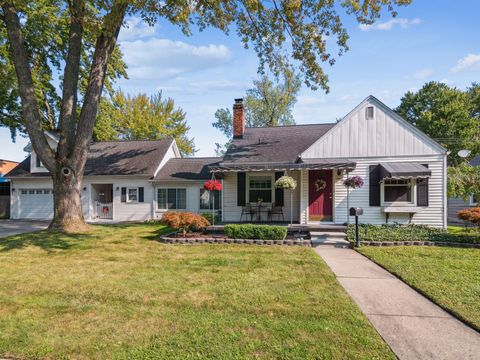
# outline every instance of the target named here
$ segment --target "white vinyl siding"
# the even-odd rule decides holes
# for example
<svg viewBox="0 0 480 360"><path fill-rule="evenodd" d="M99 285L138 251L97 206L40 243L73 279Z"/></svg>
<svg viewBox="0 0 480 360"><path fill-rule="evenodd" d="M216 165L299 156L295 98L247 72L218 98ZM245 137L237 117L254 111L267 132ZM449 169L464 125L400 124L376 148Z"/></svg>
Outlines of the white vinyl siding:
<svg viewBox="0 0 480 360"><path fill-rule="evenodd" d="M431 155L440 153L438 146L434 146L409 125L402 121L398 121L392 114L376 104L364 102L333 128L324 136L302 154L302 158L330 158L406 156ZM366 107L374 105L374 117L370 120L366 119Z"/></svg>
<svg viewBox="0 0 480 360"><path fill-rule="evenodd" d="M381 162L416 162L428 165L432 173L429 179L429 207L420 207L420 211L413 216L412 223L428 225L438 227L444 227L444 221L444 164L442 156L430 156L432 157L410 158L382 158L360 159L351 159L357 163L355 169L348 176L361 176L364 180L364 186L356 189L350 189L349 207L363 207L364 213L360 218L360 223L385 224L385 215L382 211L382 207L369 207L369 166L377 164ZM334 193L334 215L335 223L341 224L347 222L347 191L343 183L347 176L345 173L342 177L335 176ZM409 220L409 214L390 214L389 223L407 223Z"/></svg>

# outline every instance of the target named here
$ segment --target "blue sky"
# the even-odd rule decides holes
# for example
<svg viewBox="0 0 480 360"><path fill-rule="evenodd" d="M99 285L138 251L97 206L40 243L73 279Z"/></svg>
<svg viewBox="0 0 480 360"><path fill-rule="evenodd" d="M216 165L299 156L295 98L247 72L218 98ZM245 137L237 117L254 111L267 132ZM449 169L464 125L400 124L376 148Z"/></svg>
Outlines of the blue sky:
<svg viewBox="0 0 480 360"><path fill-rule="evenodd" d="M412 5L399 8L398 15L394 20L386 14L371 27L361 27L352 18L344 17L350 37L349 44L350 50L338 60L333 67L326 65L325 69L330 79L331 92L327 95L323 90L312 91L303 86L293 113L298 124L333 122L347 113L370 93L392 107L398 106L401 97L406 91L419 89L425 82L430 80L443 81L453 86L464 88L474 81L480 81L480 23L477 18L480 13L480 1L430 0L414 0ZM176 104L186 111L188 124L191 128L189 135L195 138L198 156L210 156L214 154L214 143L226 140L220 132L212 127L215 110L221 107L231 107L234 98L243 96L246 90L258 76L256 72L258 63L254 50L245 50L234 31L229 36L212 29L186 37L176 28L162 21L153 28L148 27L135 18L129 18L129 28L123 29L120 35L120 43L128 67L129 79L118 82L117 86L126 92L133 94L140 92L150 94L162 90L164 95L173 98ZM26 156L22 149L29 140L19 137L14 144L7 129L0 127L0 158L20 161Z"/></svg>

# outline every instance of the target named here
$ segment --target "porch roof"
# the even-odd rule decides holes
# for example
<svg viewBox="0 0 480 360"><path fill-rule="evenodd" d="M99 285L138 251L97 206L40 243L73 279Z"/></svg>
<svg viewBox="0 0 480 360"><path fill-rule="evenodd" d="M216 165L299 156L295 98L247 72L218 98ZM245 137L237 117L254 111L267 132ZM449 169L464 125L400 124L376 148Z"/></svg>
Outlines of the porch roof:
<svg viewBox="0 0 480 360"><path fill-rule="evenodd" d="M296 170L336 169L354 170L356 163L347 159L299 159L295 162L279 162L257 163L241 163L243 164L235 163L223 162L209 168L211 172L233 172L256 171L273 171Z"/></svg>

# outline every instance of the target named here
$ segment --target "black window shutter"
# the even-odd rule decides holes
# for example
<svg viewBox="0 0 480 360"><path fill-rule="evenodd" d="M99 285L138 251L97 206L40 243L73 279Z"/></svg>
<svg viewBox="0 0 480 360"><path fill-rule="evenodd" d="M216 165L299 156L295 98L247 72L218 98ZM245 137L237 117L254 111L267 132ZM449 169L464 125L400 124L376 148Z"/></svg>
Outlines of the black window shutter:
<svg viewBox="0 0 480 360"><path fill-rule="evenodd" d="M122 187L121 190L121 202L126 202L126 187Z"/></svg>
<svg viewBox="0 0 480 360"><path fill-rule="evenodd" d="M417 181L417 206L423 206L428 207L429 205L429 183L428 185L429 179L427 178L419 178L415 181ZM421 164L427 168L428 168L428 164Z"/></svg>
<svg viewBox="0 0 480 360"><path fill-rule="evenodd" d="M284 206L284 191L283 189L275 188L275 205L278 206ZM276 181L285 174L283 173L285 172L275 172L275 181Z"/></svg>
<svg viewBox="0 0 480 360"><path fill-rule="evenodd" d="M245 206L246 204L246 173L244 172L238 172L237 175L237 206Z"/></svg>
<svg viewBox="0 0 480 360"><path fill-rule="evenodd" d="M144 202L144 187L139 187L139 197L138 195L139 199L139 202Z"/></svg>
<svg viewBox="0 0 480 360"><path fill-rule="evenodd" d="M380 166L378 165L370 165L369 168L369 205L372 206L380 206L380 194L381 190L380 181Z"/></svg>

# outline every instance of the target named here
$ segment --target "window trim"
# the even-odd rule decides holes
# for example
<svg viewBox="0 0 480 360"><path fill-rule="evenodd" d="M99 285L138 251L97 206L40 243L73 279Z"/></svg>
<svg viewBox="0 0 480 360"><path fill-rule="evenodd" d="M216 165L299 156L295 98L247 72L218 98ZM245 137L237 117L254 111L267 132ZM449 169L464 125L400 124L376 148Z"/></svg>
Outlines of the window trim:
<svg viewBox="0 0 480 360"><path fill-rule="evenodd" d="M124 202L132 204L139 203L139 187L127 187L126 190L126 201ZM130 190L136 190L136 200L131 200L130 197Z"/></svg>
<svg viewBox="0 0 480 360"><path fill-rule="evenodd" d="M375 116L375 107L372 105L367 105L365 108L365 119L368 120L373 120ZM369 115L369 109L372 109L372 115L370 118Z"/></svg>
<svg viewBox="0 0 480 360"><path fill-rule="evenodd" d="M470 195L469 200L469 205L472 206L477 206L479 203L477 198L477 201L474 201L474 195L472 195L474 194Z"/></svg>
<svg viewBox="0 0 480 360"><path fill-rule="evenodd" d="M183 210L187 210L187 192L188 192L186 187L158 187L156 188L155 197L155 203L156 201L155 211L161 211L159 212L166 211ZM176 190L176 202L178 205L178 190L185 190L185 208L181 208L169 209L168 206L168 189L172 189ZM166 203L165 201L166 207L164 208L160 208L159 206L160 204L158 200L159 190L165 190L166 192Z"/></svg>
<svg viewBox="0 0 480 360"><path fill-rule="evenodd" d="M275 202L275 185L274 174L268 173L248 173L247 176L246 187L246 191L247 203L254 203L258 202L256 200L252 201L250 198L250 178L253 177L270 177L271 181L271 189L270 187L271 195L271 202L262 201L264 202L262 203L270 204ZM253 189L256 190L268 190L266 189Z"/></svg>
<svg viewBox="0 0 480 360"><path fill-rule="evenodd" d="M382 207L395 206L416 206L417 202L416 189L417 186L415 178L412 178L408 179L403 179L405 180L409 180L411 188L411 200L410 202L406 201L399 201L389 202L385 201L385 179L381 181L380 186L381 186L380 195L380 202ZM389 184L386 186L404 186L404 184Z"/></svg>
<svg viewBox="0 0 480 360"><path fill-rule="evenodd" d="M204 208L201 207L202 203L201 198L202 194L202 190L203 191L210 193L210 191L203 188L199 188L199 200L198 207L199 205L199 210L202 211L212 210L212 207ZM216 202L218 197L219 207L215 207L215 210L222 210L222 190L215 190L215 191L218 195L219 196L215 196L215 200L214 201Z"/></svg>

